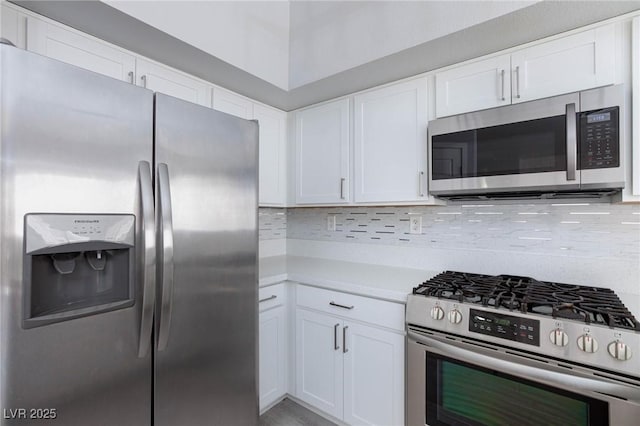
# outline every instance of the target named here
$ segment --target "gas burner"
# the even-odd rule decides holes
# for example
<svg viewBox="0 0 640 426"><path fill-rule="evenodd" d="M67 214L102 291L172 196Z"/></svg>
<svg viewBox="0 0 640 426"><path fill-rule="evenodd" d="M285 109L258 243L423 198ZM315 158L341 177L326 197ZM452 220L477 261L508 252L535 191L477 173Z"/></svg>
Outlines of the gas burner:
<svg viewBox="0 0 640 426"><path fill-rule="evenodd" d="M495 276L449 271L445 271L413 289L413 294L452 300L501 309L551 316L557 318L582 321L588 324L595 324L640 331L640 324L622 303L616 294L611 289L539 281L529 277L502 275Z"/></svg>

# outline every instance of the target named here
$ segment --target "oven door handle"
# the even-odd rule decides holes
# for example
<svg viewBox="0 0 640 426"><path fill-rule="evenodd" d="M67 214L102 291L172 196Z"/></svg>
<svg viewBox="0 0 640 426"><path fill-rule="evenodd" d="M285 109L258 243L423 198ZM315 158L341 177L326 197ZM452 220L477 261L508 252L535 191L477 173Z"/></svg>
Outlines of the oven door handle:
<svg viewBox="0 0 640 426"><path fill-rule="evenodd" d="M460 347L453 341L444 342L437 338L415 332L410 329L407 334L409 338L436 350L435 352L461 361L515 376L558 387L584 391L599 393L622 398L640 405L640 388L588 377L576 371L571 374L553 370L541 362L535 366L526 363L536 361L523 358L521 362L514 362L508 359L515 356L480 347L473 351ZM482 354L486 351L492 355Z"/></svg>

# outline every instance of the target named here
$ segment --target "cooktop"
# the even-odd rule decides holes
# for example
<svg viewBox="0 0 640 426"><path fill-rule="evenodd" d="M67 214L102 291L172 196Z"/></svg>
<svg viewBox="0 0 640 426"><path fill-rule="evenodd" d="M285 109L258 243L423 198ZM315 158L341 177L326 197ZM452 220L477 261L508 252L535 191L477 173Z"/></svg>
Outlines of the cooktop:
<svg viewBox="0 0 640 426"><path fill-rule="evenodd" d="M597 324L612 327L640 331L640 324L612 290L606 288L582 286L541 281L528 277L505 275L496 276L450 271L445 271L414 288L413 294L452 300L500 309L546 315L556 318L582 321L588 324Z"/></svg>

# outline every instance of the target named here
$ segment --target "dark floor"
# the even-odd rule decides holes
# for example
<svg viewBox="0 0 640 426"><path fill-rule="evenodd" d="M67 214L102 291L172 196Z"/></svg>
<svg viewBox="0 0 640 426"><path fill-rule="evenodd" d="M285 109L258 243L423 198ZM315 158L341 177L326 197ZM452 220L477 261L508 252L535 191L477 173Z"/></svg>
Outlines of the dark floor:
<svg viewBox="0 0 640 426"><path fill-rule="evenodd" d="M331 422L311 411L303 407L287 398L282 401L263 414L260 418L260 426L337 426Z"/></svg>

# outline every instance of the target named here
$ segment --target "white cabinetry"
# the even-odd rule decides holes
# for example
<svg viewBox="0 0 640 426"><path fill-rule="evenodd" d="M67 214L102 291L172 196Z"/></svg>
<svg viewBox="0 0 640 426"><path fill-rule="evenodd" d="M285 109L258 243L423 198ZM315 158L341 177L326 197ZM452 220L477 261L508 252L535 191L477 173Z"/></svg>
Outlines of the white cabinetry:
<svg viewBox="0 0 640 426"><path fill-rule="evenodd" d="M349 424L356 425L403 425L403 401L401 397L404 392L404 335L353 322L345 322L343 328L345 336L344 349L344 421Z"/></svg>
<svg viewBox="0 0 640 426"><path fill-rule="evenodd" d="M568 93L611 84L615 82L615 26L612 24L537 45L514 52L511 56L513 75L512 99L514 103L538 99L564 93Z"/></svg>
<svg viewBox="0 0 640 426"><path fill-rule="evenodd" d="M454 68L435 74L436 86L436 116L439 117L500 106L511 103L511 81L510 77L511 63L510 55L502 55L497 57L482 60Z"/></svg>
<svg viewBox="0 0 640 426"><path fill-rule="evenodd" d="M70 29L66 29L48 22L31 17L27 17L27 41L26 46L27 50L114 78L132 83L134 82L136 60L135 56L92 37Z"/></svg>
<svg viewBox="0 0 640 426"><path fill-rule="evenodd" d="M299 111L296 114L296 204L324 203L344 203L349 200L350 152L349 99L342 99Z"/></svg>
<svg viewBox="0 0 640 426"><path fill-rule="evenodd" d="M354 160L354 202L395 202L420 201L426 198L427 167L426 138L427 121L426 102L426 78L420 78L360 94L354 97Z"/></svg>
<svg viewBox="0 0 640 426"><path fill-rule="evenodd" d="M341 324L340 320L334 317L297 308L296 321L296 373L297 397L328 414L338 418L342 418L343 394L343 359L340 342Z"/></svg>
<svg viewBox="0 0 640 426"><path fill-rule="evenodd" d="M404 425L404 305L300 285L297 289L296 332L296 397L309 404L349 424L386 425Z"/></svg>
<svg viewBox="0 0 640 426"><path fill-rule="evenodd" d="M259 389L260 411L284 397L286 393L286 350L287 346L286 307L284 284L277 284L272 286L261 288L259 292L259 373Z"/></svg>
<svg viewBox="0 0 640 426"><path fill-rule="evenodd" d="M462 65L436 74L436 116L439 117L489 108L511 103L516 103L613 84L616 78L615 34L616 24L607 25L538 44L506 54Z"/></svg>
<svg viewBox="0 0 640 426"><path fill-rule="evenodd" d="M154 91L162 93L197 104L210 107L210 87L204 82L196 79L188 75L160 64L150 61L138 58L137 61L137 68L138 84Z"/></svg>
<svg viewBox="0 0 640 426"><path fill-rule="evenodd" d="M236 94L214 86L213 93L213 109L223 112L245 119L251 119L253 115L253 103L248 99Z"/></svg>
<svg viewBox="0 0 640 426"><path fill-rule="evenodd" d="M259 122L259 205L264 206L284 206L286 202L286 188L287 170L286 166L287 116L285 112L257 104L253 104L253 118Z"/></svg>
<svg viewBox="0 0 640 426"><path fill-rule="evenodd" d="M0 26L0 37L4 38L14 44L16 47L24 49L26 46L26 23L27 17L23 14L12 8L7 6L4 0L0 5L0 13L1 17Z"/></svg>

